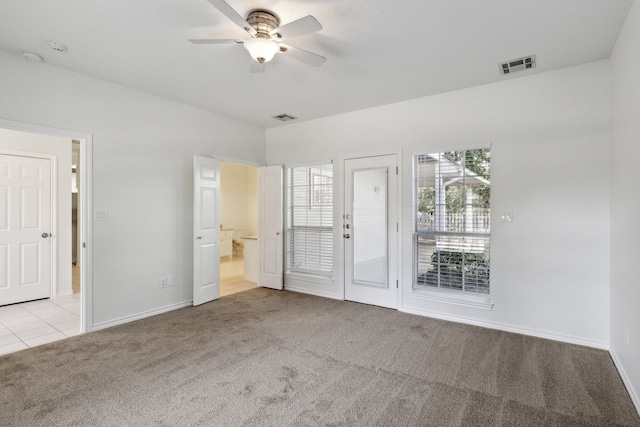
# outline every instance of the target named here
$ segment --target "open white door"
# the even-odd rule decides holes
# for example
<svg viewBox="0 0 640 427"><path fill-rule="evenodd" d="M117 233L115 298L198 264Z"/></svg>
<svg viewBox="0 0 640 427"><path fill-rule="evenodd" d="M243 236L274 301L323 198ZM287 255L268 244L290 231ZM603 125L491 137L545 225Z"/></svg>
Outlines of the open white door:
<svg viewBox="0 0 640 427"><path fill-rule="evenodd" d="M278 165L260 168L260 230L259 234L260 250L260 272L259 285L279 290L283 289L283 183L282 166Z"/></svg>
<svg viewBox="0 0 640 427"><path fill-rule="evenodd" d="M220 297L220 227L219 212L220 166L218 160L200 156L194 156L194 268L193 301L194 306L208 302Z"/></svg>
<svg viewBox="0 0 640 427"><path fill-rule="evenodd" d="M0 154L0 306L15 303L50 297L51 289L51 163L49 159L34 158Z"/></svg>

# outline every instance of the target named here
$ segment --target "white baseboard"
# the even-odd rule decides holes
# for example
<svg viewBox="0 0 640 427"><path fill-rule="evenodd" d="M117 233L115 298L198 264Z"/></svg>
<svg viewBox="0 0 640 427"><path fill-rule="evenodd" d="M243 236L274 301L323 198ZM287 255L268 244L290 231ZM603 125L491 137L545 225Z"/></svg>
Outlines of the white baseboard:
<svg viewBox="0 0 640 427"><path fill-rule="evenodd" d="M284 285L284 290L295 292L303 293L316 296L328 298L332 299L343 300L342 296L330 293L320 292L322 291L311 290L304 288L299 288L294 286Z"/></svg>
<svg viewBox="0 0 640 427"><path fill-rule="evenodd" d="M66 297L64 296L69 296L73 295L73 291L74 290L70 289L65 291L60 291L56 293L56 297L54 298Z"/></svg>
<svg viewBox="0 0 640 427"><path fill-rule="evenodd" d="M401 307L399 311L437 319L460 323L483 327L498 330L546 339L601 349L605 350L609 350L608 343L597 342L575 337L567 336L529 329L502 324L481 321L459 317L449 316L422 310L411 308Z"/></svg>
<svg viewBox="0 0 640 427"><path fill-rule="evenodd" d="M149 317L170 311L190 306L192 305L192 300L187 301L151 310L133 315L127 316L117 319L109 321L98 323L93 325L92 331L96 331L119 325L127 323Z"/></svg>
<svg viewBox="0 0 640 427"><path fill-rule="evenodd" d="M634 387L623 365L614 349L610 349L610 354L615 365L631 398L634 405L639 415L640 415L640 396Z"/></svg>

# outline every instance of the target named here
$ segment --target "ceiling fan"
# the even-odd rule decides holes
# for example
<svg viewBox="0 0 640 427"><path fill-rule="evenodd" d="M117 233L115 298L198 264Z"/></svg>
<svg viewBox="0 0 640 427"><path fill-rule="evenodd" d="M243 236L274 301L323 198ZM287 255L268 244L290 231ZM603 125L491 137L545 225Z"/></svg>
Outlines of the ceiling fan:
<svg viewBox="0 0 640 427"><path fill-rule="evenodd" d="M264 72L266 62L270 61L276 53L284 53L293 58L314 66L320 66L326 61L324 57L290 45L282 43L283 39L293 38L319 31L323 27L313 16L309 15L281 26L278 17L272 12L265 10L252 10L245 19L223 0L206 0L237 25L247 32L252 37L245 40L233 39L189 39L189 42L196 44L242 44L254 60L250 69L252 73Z"/></svg>

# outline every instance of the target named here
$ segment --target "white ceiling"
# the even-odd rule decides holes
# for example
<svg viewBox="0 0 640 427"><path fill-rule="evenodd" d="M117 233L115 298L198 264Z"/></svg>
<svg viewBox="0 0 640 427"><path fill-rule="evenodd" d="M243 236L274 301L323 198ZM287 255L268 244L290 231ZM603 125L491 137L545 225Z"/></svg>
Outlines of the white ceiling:
<svg viewBox="0 0 640 427"><path fill-rule="evenodd" d="M327 57L326 63L318 69L279 53L268 65L265 73L249 74L250 57L241 45L196 45L186 42L191 38L248 38L243 31L205 0L1 0L0 5L0 49L19 54L24 51L36 52L50 64L172 99L265 128L284 125L271 116L286 113L307 120L493 82L608 58L633 0L226 0L243 17L252 9L266 9L275 12L283 24L312 14L324 26L320 32L285 41L290 44ZM537 56L537 68L509 76L500 76L498 63L531 54ZM68 53L51 51L46 43L53 40L68 45Z"/></svg>

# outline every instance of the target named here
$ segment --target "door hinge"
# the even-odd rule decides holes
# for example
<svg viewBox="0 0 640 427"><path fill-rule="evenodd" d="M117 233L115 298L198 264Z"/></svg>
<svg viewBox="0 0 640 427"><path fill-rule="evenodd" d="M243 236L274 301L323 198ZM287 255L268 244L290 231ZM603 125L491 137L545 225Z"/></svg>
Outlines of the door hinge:
<svg viewBox="0 0 640 427"><path fill-rule="evenodd" d="M399 223L395 224L397 225L397 230L395 231L399 232Z"/></svg>
<svg viewBox="0 0 640 427"><path fill-rule="evenodd" d="M400 287L398 285L398 280L396 280L396 288Z"/></svg>
<svg viewBox="0 0 640 427"><path fill-rule="evenodd" d="M398 166L396 166L396 175L398 175Z"/></svg>
<svg viewBox="0 0 640 427"><path fill-rule="evenodd" d="M82 245L83 248L86 248L86 242L83 242Z"/></svg>

